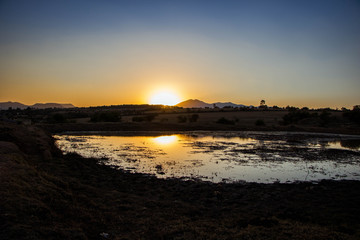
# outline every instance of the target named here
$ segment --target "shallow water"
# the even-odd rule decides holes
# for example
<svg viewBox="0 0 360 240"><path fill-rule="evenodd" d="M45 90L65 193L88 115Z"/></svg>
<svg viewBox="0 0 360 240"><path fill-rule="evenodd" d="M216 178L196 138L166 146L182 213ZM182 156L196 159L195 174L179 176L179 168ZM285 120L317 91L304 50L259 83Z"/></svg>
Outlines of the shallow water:
<svg viewBox="0 0 360 240"><path fill-rule="evenodd" d="M84 133L61 134L55 136L58 147L66 153L74 152L86 157L93 157L101 159L105 164L128 171L153 174L160 178L173 177L187 179L193 178L215 182L225 181L229 182L240 181L266 183L304 181L317 181L323 179L347 179L360 180L360 136L335 135L331 134L288 133L280 132L191 132L172 134L163 134L159 132L144 133L136 132L124 132L118 133L100 132Z"/></svg>

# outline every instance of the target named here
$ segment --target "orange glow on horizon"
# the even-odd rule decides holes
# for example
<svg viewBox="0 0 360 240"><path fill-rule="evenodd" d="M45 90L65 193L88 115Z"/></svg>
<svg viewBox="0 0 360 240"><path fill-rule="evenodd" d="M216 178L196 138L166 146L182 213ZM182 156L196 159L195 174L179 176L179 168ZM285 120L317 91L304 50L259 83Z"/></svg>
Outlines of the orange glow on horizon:
<svg viewBox="0 0 360 240"><path fill-rule="evenodd" d="M172 106L177 104L181 101L179 96L178 95L178 94L171 90L167 89L160 89L162 90L158 90L151 94L151 95L148 102L150 103L148 104L159 105L165 105Z"/></svg>

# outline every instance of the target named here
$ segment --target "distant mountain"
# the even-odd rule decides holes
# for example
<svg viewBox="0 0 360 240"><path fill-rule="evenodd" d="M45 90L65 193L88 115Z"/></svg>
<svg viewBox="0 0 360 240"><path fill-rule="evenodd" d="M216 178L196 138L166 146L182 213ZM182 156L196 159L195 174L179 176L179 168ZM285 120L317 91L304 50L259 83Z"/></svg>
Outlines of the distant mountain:
<svg viewBox="0 0 360 240"><path fill-rule="evenodd" d="M231 102L223 102L225 103L219 102L213 103L216 104L214 105L220 108L227 107L235 107L233 108L238 107L248 107L245 105L239 104L235 104Z"/></svg>
<svg viewBox="0 0 360 240"><path fill-rule="evenodd" d="M27 105L17 102L12 102L8 101L10 102L1 102L0 105L0 109L5 110L9 109L10 107L14 109L18 109L17 108L21 109L25 109L29 107L32 108L40 109L53 108L75 108L75 106L71 104L50 103L37 103L33 105Z"/></svg>
<svg viewBox="0 0 360 240"><path fill-rule="evenodd" d="M40 109L53 108L74 108L75 106L71 104L67 104L51 103L37 103L29 107L34 108Z"/></svg>
<svg viewBox="0 0 360 240"><path fill-rule="evenodd" d="M210 108L214 108L215 106L220 108L229 107L248 107L248 106L240 104L235 104L231 102L225 102L207 103L197 99L189 99L178 104L175 106L186 108L206 108L206 107Z"/></svg>
<svg viewBox="0 0 360 240"><path fill-rule="evenodd" d="M176 106L186 108L198 108L213 107L212 105L204 102L197 99L191 99L184 101L176 105Z"/></svg>
<svg viewBox="0 0 360 240"><path fill-rule="evenodd" d="M76 107L72 104L68 103L69 104L61 104L63 108L74 108Z"/></svg>
<svg viewBox="0 0 360 240"><path fill-rule="evenodd" d="M2 109L6 110L10 108L14 109L21 108L19 109L24 109L28 107L28 106L18 102L14 102L8 101L10 102L1 102L0 105L0 109Z"/></svg>

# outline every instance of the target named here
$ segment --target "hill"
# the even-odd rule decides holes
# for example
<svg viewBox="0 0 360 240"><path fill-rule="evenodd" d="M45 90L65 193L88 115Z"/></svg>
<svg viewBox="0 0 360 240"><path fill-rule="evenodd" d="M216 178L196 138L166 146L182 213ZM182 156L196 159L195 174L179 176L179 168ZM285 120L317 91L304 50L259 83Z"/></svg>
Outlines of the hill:
<svg viewBox="0 0 360 240"><path fill-rule="evenodd" d="M40 109L53 108L74 108L75 106L71 104L67 104L53 103L37 103L29 107Z"/></svg>
<svg viewBox="0 0 360 240"><path fill-rule="evenodd" d="M212 104L220 108L227 107L248 107L248 106L240 104L235 104L231 102L217 102Z"/></svg>
<svg viewBox="0 0 360 240"><path fill-rule="evenodd" d="M33 105L27 105L17 102L13 102L9 101L7 102L1 102L0 105L0 110L6 110L10 108L15 109L19 108L20 109L25 109L29 107L32 108L38 109L55 108L75 108L75 106L74 105L69 103L65 104L57 103L37 103Z"/></svg>
<svg viewBox="0 0 360 240"><path fill-rule="evenodd" d="M210 108L214 108L215 106L220 108L229 107L248 107L248 106L240 104L235 104L231 102L225 102L207 103L197 99L189 99L178 104L175 106L186 108L206 108L206 107Z"/></svg>
<svg viewBox="0 0 360 240"><path fill-rule="evenodd" d="M17 108L24 109L28 107L28 106L18 102L13 102L9 101L7 102L1 102L0 105L0 109L6 110L10 108L17 109Z"/></svg>
<svg viewBox="0 0 360 240"><path fill-rule="evenodd" d="M176 106L186 108L198 108L213 107L212 105L204 102L197 99L191 99L184 101L176 105Z"/></svg>

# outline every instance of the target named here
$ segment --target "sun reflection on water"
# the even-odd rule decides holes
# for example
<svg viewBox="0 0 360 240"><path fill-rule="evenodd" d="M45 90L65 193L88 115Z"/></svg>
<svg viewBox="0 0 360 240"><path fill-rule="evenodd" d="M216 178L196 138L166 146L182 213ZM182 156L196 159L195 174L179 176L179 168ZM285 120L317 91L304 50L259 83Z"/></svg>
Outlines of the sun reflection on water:
<svg viewBox="0 0 360 240"><path fill-rule="evenodd" d="M154 138L153 139L154 142L158 144L165 145L171 145L169 144L175 143L178 138L176 135L173 135L169 136L162 136Z"/></svg>

